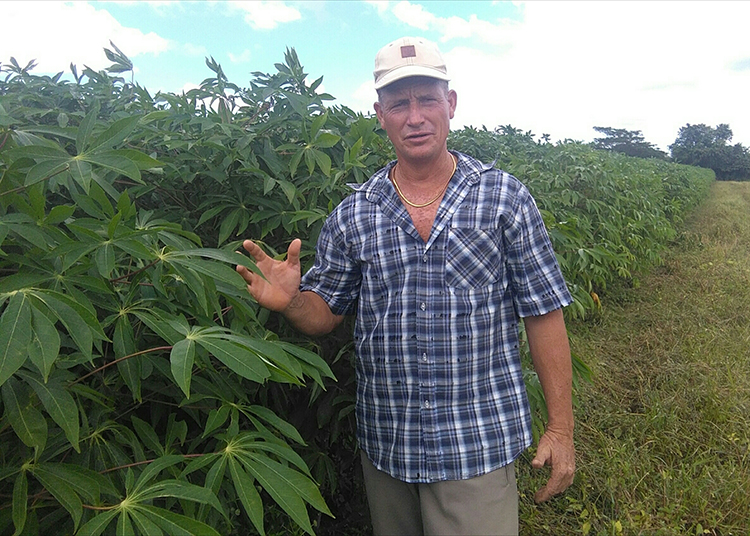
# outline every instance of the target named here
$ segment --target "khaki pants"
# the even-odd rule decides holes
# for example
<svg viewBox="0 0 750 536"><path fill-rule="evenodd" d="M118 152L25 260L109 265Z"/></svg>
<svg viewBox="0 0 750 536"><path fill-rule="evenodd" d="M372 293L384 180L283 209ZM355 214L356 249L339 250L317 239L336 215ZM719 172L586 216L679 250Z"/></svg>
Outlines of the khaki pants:
<svg viewBox="0 0 750 536"><path fill-rule="evenodd" d="M361 450L361 457L368 500L375 536L518 536L518 499L514 467L513 463L485 475L461 481L447 481L425 484L411 484L400 481L377 469Z"/></svg>

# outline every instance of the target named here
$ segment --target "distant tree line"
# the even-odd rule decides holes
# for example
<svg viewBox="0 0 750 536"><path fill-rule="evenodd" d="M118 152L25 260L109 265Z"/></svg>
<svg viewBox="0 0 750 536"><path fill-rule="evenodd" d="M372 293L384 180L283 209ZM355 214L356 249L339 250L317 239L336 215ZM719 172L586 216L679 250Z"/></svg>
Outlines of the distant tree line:
<svg viewBox="0 0 750 536"><path fill-rule="evenodd" d="M720 124L715 128L702 124L692 125L688 123L679 129L675 142L669 146L671 157L665 152L660 150L653 144L646 141L640 130L631 130L608 127L593 127L604 137L595 138L591 145L597 149L623 153L630 156L668 160L683 164L713 169L718 180L730 180L743 181L750 180L750 149L739 143L730 145L733 134L728 124Z"/></svg>

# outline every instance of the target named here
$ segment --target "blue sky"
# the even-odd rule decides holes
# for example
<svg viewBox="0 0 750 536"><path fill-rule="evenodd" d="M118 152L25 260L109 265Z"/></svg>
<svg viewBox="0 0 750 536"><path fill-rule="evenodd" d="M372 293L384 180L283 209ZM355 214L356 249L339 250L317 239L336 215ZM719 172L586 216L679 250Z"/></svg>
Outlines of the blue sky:
<svg viewBox="0 0 750 536"><path fill-rule="evenodd" d="M154 93L158 90L178 92L195 86L211 73L205 65L205 56L214 56L234 83L246 87L254 71L273 72L288 46L295 48L311 81L323 75L323 88L342 104L364 112L373 109L372 71L374 55L381 46L403 35L420 35L438 43L445 56L453 86L460 96L453 128L466 125L494 127L509 124L537 135L549 133L554 141L568 138L590 142L596 135L593 125L641 130L647 139L665 150L685 123L731 124L734 141L750 147L750 41L747 37L750 2L613 2L599 2L390 1L345 0L285 1L207 2L124 1L120 2L3 2L0 24L0 62L38 60L37 74L67 70L70 62L103 69L108 63L102 51L110 39L134 61L136 81Z"/></svg>

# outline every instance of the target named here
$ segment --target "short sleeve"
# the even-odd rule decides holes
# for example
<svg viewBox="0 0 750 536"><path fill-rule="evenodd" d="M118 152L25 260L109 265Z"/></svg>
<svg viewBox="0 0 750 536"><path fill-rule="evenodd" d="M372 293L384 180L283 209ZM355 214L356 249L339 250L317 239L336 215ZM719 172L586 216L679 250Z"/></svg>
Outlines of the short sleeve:
<svg viewBox="0 0 750 536"><path fill-rule="evenodd" d="M300 290L305 291L312 291L319 295L329 306L332 312L337 315L353 314L361 283L361 272L359 264L347 254L347 248L342 226L339 220L341 214L338 209L329 215L320 233L316 248L316 256L314 264L302 278Z"/></svg>
<svg viewBox="0 0 750 536"><path fill-rule="evenodd" d="M526 188L522 186L518 193L518 203L515 207L513 224L506 234L506 263L513 292L514 306L519 317L539 316L568 305L573 301L559 266L543 221L535 202Z"/></svg>

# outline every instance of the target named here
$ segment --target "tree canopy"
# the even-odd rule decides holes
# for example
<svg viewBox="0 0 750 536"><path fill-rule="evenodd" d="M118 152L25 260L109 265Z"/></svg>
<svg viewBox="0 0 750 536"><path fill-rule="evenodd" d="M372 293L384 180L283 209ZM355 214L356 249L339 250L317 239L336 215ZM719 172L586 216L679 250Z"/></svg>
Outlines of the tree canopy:
<svg viewBox="0 0 750 536"><path fill-rule="evenodd" d="M592 144L593 148L623 153L630 156L645 158L652 158L667 159L667 154L659 149L653 144L646 141L641 131L637 130L633 131L629 130L610 127L592 127L598 132L605 135L604 137L596 138Z"/></svg>
<svg viewBox="0 0 750 536"><path fill-rule="evenodd" d="M689 123L679 129L675 142L669 147L674 161L680 163L712 169L715 173L718 180L750 180L750 150L740 144L730 145L733 134L729 124L720 124L714 128L704 124L691 125Z"/></svg>

